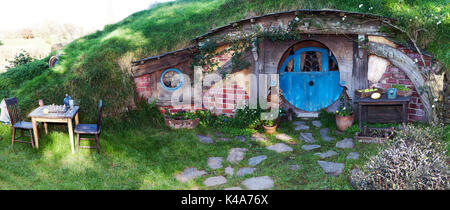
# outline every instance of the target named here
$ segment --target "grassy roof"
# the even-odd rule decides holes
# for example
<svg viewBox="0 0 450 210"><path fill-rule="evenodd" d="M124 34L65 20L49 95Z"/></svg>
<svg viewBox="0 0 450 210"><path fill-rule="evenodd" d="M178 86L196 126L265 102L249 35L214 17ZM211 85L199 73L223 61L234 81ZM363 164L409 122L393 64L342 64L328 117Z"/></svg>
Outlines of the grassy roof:
<svg viewBox="0 0 450 210"><path fill-rule="evenodd" d="M134 103L135 94L133 84L128 71L132 61L185 47L192 39L213 29L241 19L273 12L301 9L334 9L374 14L398 19L398 25L406 30L424 29L418 32L419 45L431 53L439 60L448 66L449 62L449 27L450 19L448 2L444 0L371 0L367 1L345 0L317 0L313 1L299 0L178 0L178 1L159 4L152 8L134 14L115 24L105 26L105 29L78 39L69 44L62 50L64 55L57 67L43 71L35 71L34 77L28 76L20 81L20 85L1 87L0 97L10 95L18 95L23 110L29 111L36 106L38 99L43 99L48 103L62 103L65 93L69 93L82 107L81 114L82 119L91 119L95 117L96 105L99 99L103 99L105 104L105 115L110 116L116 116L126 108ZM407 41L403 35L392 34L400 41ZM0 81L5 78L7 74L0 74ZM8 71L26 71L19 68Z"/></svg>

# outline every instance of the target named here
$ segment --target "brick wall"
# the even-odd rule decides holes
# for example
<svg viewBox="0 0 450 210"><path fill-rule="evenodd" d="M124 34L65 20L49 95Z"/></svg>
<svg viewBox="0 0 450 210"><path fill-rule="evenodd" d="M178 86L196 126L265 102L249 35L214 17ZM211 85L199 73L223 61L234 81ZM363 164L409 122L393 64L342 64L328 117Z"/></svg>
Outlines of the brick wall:
<svg viewBox="0 0 450 210"><path fill-rule="evenodd" d="M204 93L203 98L204 107L218 114L223 114L232 115L234 114L238 104L247 105L249 97L244 88L240 86L235 83L230 83L232 84L225 85L221 88L212 87L212 88L208 90Z"/></svg>
<svg viewBox="0 0 450 210"><path fill-rule="evenodd" d="M382 77L379 81L375 86L383 88L383 89L387 89L392 87L392 85L399 84L404 86L413 90L413 94L407 110L408 114L408 121L425 121L425 110L419 95L416 89L411 81L405 73L400 69L395 66L389 66L386 70ZM412 59L417 62L420 67L423 63L420 58L419 54L409 49L404 47L400 47L399 50L400 50L407 55ZM428 67L433 59L425 55L424 59Z"/></svg>
<svg viewBox="0 0 450 210"><path fill-rule="evenodd" d="M134 78L134 81L136 85L136 90L140 97L147 99L151 97L150 82L150 75L147 74L142 76Z"/></svg>
<svg viewBox="0 0 450 210"><path fill-rule="evenodd" d="M168 106L169 112L173 113L181 111L211 110L212 112L217 114L234 115L237 107L238 103L248 104L249 97L244 88L234 83L229 85L226 85L222 88L213 87L209 89L204 91L203 96L203 106L200 108L195 108L194 105L186 104L188 105ZM162 107L166 109L166 106Z"/></svg>
<svg viewBox="0 0 450 210"><path fill-rule="evenodd" d="M385 89L392 88L392 85L399 84L404 85L404 86L413 90L413 95L411 96L411 100L409 104L407 112L408 112L408 121L421 121L425 120L425 114L424 107L419 96L417 91L411 81L403 71L398 68L394 66L389 66L376 86Z"/></svg>

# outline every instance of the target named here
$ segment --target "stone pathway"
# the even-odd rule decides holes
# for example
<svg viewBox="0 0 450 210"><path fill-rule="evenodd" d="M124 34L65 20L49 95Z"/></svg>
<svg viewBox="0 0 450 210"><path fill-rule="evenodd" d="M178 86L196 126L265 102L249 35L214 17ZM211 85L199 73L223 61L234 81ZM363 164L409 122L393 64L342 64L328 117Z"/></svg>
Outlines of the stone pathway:
<svg viewBox="0 0 450 210"><path fill-rule="evenodd" d="M312 133L300 133L299 140L301 140L307 143L315 143L316 141L313 137Z"/></svg>
<svg viewBox="0 0 450 210"><path fill-rule="evenodd" d="M358 152L352 152L348 154L346 158L347 159L356 159L354 160L359 159L360 155L360 153Z"/></svg>
<svg viewBox="0 0 450 210"><path fill-rule="evenodd" d="M259 133L256 133L252 134L251 140L253 140L259 142L264 142L268 141L267 137L263 134Z"/></svg>
<svg viewBox="0 0 450 210"><path fill-rule="evenodd" d="M312 124L316 127L321 127L322 125L320 121L312 121Z"/></svg>
<svg viewBox="0 0 450 210"><path fill-rule="evenodd" d="M318 163L322 168L325 172L327 174L330 176L337 176L343 172L344 167L344 163L338 163L322 161L318 161Z"/></svg>
<svg viewBox="0 0 450 210"><path fill-rule="evenodd" d="M242 188L238 187L232 187L228 188L223 189L225 190L242 190Z"/></svg>
<svg viewBox="0 0 450 210"><path fill-rule="evenodd" d="M226 178L222 176L214 176L216 177L211 177L206 179L203 183L205 185L210 187L212 186L216 186L224 184L227 182Z"/></svg>
<svg viewBox="0 0 450 210"><path fill-rule="evenodd" d="M336 143L336 147L339 148L343 149L352 148L354 147L353 139L349 138L347 138L343 139L343 140Z"/></svg>
<svg viewBox="0 0 450 210"><path fill-rule="evenodd" d="M262 156L257 156L249 159L248 161L248 165L253 166L255 166L262 162L263 160L267 159L267 156L265 155L260 155Z"/></svg>
<svg viewBox="0 0 450 210"><path fill-rule="evenodd" d="M245 152L249 150L245 148L234 148L230 149L228 154L227 161L231 163L236 164L242 160L243 160L245 153Z"/></svg>
<svg viewBox="0 0 450 210"><path fill-rule="evenodd" d="M298 170L302 167L300 165L296 164L292 165L290 165L289 168L291 170Z"/></svg>
<svg viewBox="0 0 450 210"><path fill-rule="evenodd" d="M225 168L225 174L230 175L228 176L233 176L234 174L234 168L230 167L226 167L228 168Z"/></svg>
<svg viewBox="0 0 450 210"><path fill-rule="evenodd" d="M208 159L208 166L212 169L217 169L222 168L222 164L223 158L221 157L211 157L209 158Z"/></svg>
<svg viewBox="0 0 450 210"><path fill-rule="evenodd" d="M239 141L244 142L246 141L246 137L244 136L235 136L234 138Z"/></svg>
<svg viewBox="0 0 450 210"><path fill-rule="evenodd" d="M322 146L318 145L304 145L301 147L303 150L307 150L307 151L320 148Z"/></svg>
<svg viewBox="0 0 450 210"><path fill-rule="evenodd" d="M324 128L320 130L320 133L323 140L327 142L335 140L335 138L331 137L328 136L329 128Z"/></svg>
<svg viewBox="0 0 450 210"><path fill-rule="evenodd" d="M278 153L287 152L293 151L293 149L287 145L283 143L279 143L266 147L269 151L270 150L274 151Z"/></svg>
<svg viewBox="0 0 450 210"><path fill-rule="evenodd" d="M290 141L294 139L290 136L286 134L282 133L277 133L275 136L276 139L283 141Z"/></svg>
<svg viewBox="0 0 450 210"><path fill-rule="evenodd" d="M227 183L227 179L223 176L231 177L234 176L240 177L253 174L257 170L256 166L268 158L266 154L249 158L247 163L248 167L241 167L236 170L232 166L228 166L225 162L224 176L219 175L207 178L203 182L204 185L210 187L219 186ZM310 128L306 121L294 121L295 131L306 130L300 134L298 139L309 145L302 145L301 149L308 151L322 148L318 141L314 138L312 133L308 131ZM274 182L271 177L267 176L247 178L241 183L247 190L261 190L270 189L274 186ZM280 153L289 152L293 151L293 148L285 144L286 143L291 144L292 142L296 143L293 137L284 133L276 133L275 138L285 143L277 143L266 147L266 149ZM214 143L213 138L217 142L235 140L242 142L247 142L247 137L240 135L229 138L224 136L224 133L216 132L212 138L210 135L196 135L200 142L207 144ZM328 176L338 176L343 173L345 164L341 163L318 160L317 163L324 171ZM192 167L186 169L181 173L174 175L177 180L184 183L208 173L204 170L200 170ZM244 148L231 148L228 152L227 160L228 164L238 164L243 160L248 149ZM224 157L210 157L207 159L208 167L214 170L223 168L224 161ZM353 138L346 138L336 143L336 148L345 149L349 149L354 148ZM329 158L338 155L337 151L329 150L325 152L317 152L313 154L317 156L321 159ZM329 128L322 128L320 134L323 141L328 142L335 140L336 138L328 136ZM259 142L268 142L266 135L261 133L253 133L250 139ZM345 158L354 160L359 159L361 153L357 152L349 152ZM297 164L291 164L288 168L293 171L301 170L301 165ZM320 121L316 120L310 123L315 127L320 129L322 125ZM243 189L239 186L225 188L225 190L241 190Z"/></svg>
<svg viewBox="0 0 450 210"><path fill-rule="evenodd" d="M202 170L198 170L195 168L187 168L180 174L175 175L175 178L179 181L183 183L187 182L200 176L202 176L206 174L206 171Z"/></svg>
<svg viewBox="0 0 450 210"><path fill-rule="evenodd" d="M324 153L316 153L313 155L316 155L323 159L337 155L338 153L334 151L331 150Z"/></svg>
<svg viewBox="0 0 450 210"><path fill-rule="evenodd" d="M239 171L236 172L236 176L244 176L248 174L252 174L256 169L257 168L244 167L237 170Z"/></svg>
<svg viewBox="0 0 450 210"><path fill-rule="evenodd" d="M197 138L198 138L200 142L208 144L213 143L213 142L212 138L208 136L198 135L197 134Z"/></svg>
<svg viewBox="0 0 450 210"><path fill-rule="evenodd" d="M256 177L247 179L242 182L243 185L249 190L263 190L272 188L274 184L274 181L268 176L263 176L261 177Z"/></svg>

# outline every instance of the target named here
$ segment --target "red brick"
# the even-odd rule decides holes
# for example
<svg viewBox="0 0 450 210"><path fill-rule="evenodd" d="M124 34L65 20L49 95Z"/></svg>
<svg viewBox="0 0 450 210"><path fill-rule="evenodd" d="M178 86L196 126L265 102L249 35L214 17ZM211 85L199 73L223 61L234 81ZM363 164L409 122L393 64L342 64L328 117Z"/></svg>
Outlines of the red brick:
<svg viewBox="0 0 450 210"><path fill-rule="evenodd" d="M414 109L409 109L406 111L410 114L416 114L416 110Z"/></svg>
<svg viewBox="0 0 450 210"><path fill-rule="evenodd" d="M406 80L399 80L400 85L401 84L408 85L412 85L412 82L408 79L404 79Z"/></svg>
<svg viewBox="0 0 450 210"><path fill-rule="evenodd" d="M231 109L223 109L222 112L225 113L233 113L235 112Z"/></svg>
<svg viewBox="0 0 450 210"><path fill-rule="evenodd" d="M408 120L411 121L422 121L424 120L424 116L418 116L413 114L409 114L408 116Z"/></svg>
<svg viewBox="0 0 450 210"><path fill-rule="evenodd" d="M386 83L394 84L397 84L397 80L393 79L388 79L387 78Z"/></svg>
<svg viewBox="0 0 450 210"><path fill-rule="evenodd" d="M239 94L246 94L246 91L244 90L237 90L236 93Z"/></svg>
<svg viewBox="0 0 450 210"><path fill-rule="evenodd" d="M398 79L405 79L405 74L403 73L394 73L393 76L393 78Z"/></svg>
<svg viewBox="0 0 450 210"><path fill-rule="evenodd" d="M383 78L390 78L394 75L391 73L384 73L382 77Z"/></svg>

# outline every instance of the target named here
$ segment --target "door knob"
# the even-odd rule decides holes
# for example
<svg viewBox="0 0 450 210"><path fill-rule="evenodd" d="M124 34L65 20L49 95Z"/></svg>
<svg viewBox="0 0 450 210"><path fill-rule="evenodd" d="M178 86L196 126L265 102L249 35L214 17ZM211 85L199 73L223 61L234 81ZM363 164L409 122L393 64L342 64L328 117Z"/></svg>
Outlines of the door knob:
<svg viewBox="0 0 450 210"><path fill-rule="evenodd" d="M311 80L309 83L310 86L313 86L314 84L313 80L312 82Z"/></svg>

